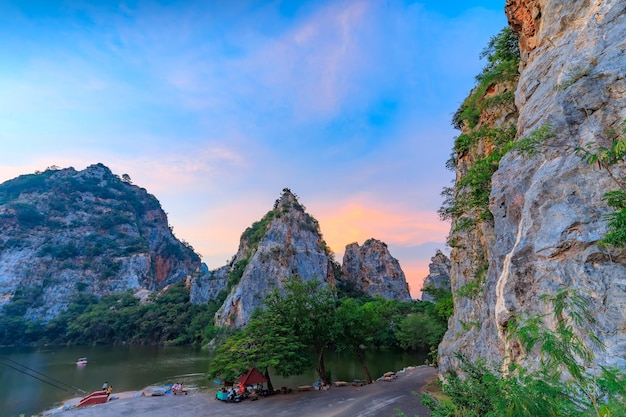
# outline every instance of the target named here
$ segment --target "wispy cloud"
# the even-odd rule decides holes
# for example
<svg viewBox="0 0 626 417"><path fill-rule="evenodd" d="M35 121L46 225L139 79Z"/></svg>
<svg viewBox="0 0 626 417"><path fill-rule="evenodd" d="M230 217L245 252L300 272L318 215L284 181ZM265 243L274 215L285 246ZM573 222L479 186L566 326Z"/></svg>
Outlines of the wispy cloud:
<svg viewBox="0 0 626 417"><path fill-rule="evenodd" d="M450 117L472 86L481 65L477 57L487 40L505 24L501 0L480 0L473 6L464 3L362 0L310 1L295 3L238 1L230 2L48 2L44 9L13 0L0 3L0 141L0 181L54 165L81 168L100 161L119 175L125 173L160 200L178 236L192 244L214 268L235 252L241 232L268 211L284 186L291 188L319 221L328 244L340 254L347 243L374 237L387 242L405 268L423 268L429 257L406 248L444 241L448 226L438 220L439 192L453 177L443 169L456 133L449 126Z"/></svg>

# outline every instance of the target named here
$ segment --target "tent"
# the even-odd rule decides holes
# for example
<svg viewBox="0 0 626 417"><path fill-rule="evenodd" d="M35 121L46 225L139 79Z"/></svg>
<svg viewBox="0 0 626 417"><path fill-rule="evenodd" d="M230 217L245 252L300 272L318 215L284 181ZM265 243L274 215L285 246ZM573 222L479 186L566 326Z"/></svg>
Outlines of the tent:
<svg viewBox="0 0 626 417"><path fill-rule="evenodd" d="M267 382L267 378L266 378L255 368L251 368L247 373L243 375L238 378L239 383L245 386L249 386L261 383Z"/></svg>

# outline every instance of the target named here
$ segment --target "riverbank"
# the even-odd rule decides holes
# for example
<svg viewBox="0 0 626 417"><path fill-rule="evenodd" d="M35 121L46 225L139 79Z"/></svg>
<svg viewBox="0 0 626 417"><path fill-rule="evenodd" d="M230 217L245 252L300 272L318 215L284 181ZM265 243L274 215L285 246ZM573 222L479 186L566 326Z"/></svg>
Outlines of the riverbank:
<svg viewBox="0 0 626 417"><path fill-rule="evenodd" d="M406 368L397 373L397 378L360 387L350 385L342 387L333 387L329 390L294 392L287 394L279 394L252 401L246 400L240 403L226 403L216 400L213 393L198 391L192 391L187 395L141 396L142 391L116 394L118 398L103 404L60 411L50 415L61 417L117 417L125 415L136 417L215 417L227 415L231 417L269 416L282 417L318 417L322 416L343 417L365 417L384 416L395 417L398 409L411 416L429 417L431 413L412 392L420 392L427 383L436 377L436 369L428 366Z"/></svg>

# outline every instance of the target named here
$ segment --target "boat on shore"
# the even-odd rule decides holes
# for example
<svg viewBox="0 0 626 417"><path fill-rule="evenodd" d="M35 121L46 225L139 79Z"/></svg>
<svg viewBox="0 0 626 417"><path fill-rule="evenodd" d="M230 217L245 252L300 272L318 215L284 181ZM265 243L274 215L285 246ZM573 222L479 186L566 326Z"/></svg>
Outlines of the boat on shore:
<svg viewBox="0 0 626 417"><path fill-rule="evenodd" d="M77 360L76 364L80 366L83 366L87 364L87 359L86 357L82 357Z"/></svg>
<svg viewBox="0 0 626 417"><path fill-rule="evenodd" d="M107 402L109 395L105 389L100 391L95 391L81 399L77 406L77 407L88 406L88 405L101 404Z"/></svg>

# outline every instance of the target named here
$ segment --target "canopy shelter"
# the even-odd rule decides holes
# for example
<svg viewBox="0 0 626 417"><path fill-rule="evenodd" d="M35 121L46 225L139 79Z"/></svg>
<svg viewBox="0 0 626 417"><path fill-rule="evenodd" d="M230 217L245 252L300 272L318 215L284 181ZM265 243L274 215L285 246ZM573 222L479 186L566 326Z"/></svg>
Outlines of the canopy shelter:
<svg viewBox="0 0 626 417"><path fill-rule="evenodd" d="M266 382L268 382L266 378L255 368L251 368L247 373L243 375L238 378L239 383L245 386L249 386Z"/></svg>

